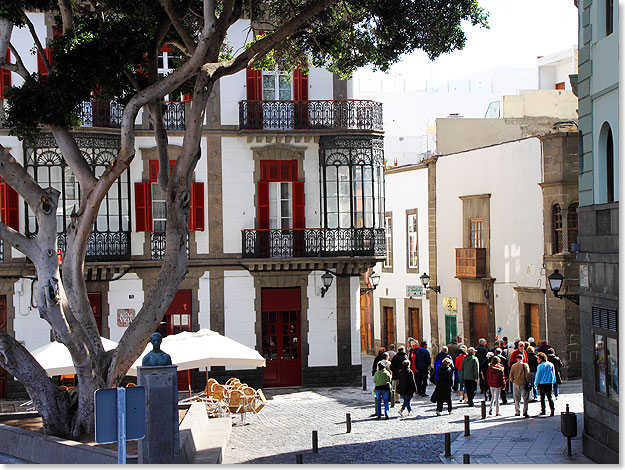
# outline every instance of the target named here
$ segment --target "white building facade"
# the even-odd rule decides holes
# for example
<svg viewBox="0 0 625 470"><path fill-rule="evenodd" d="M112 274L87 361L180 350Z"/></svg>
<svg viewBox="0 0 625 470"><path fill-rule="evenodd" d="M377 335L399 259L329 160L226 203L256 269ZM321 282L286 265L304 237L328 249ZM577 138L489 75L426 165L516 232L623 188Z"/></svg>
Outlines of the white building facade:
<svg viewBox="0 0 625 470"><path fill-rule="evenodd" d="M267 367L235 372L243 381L256 386L329 385L359 383L361 374L359 276L384 256L384 202L382 112L381 103L351 99L348 84L326 70L310 67L309 73L247 70L221 80L214 90L207 107L200 159L194 173L188 246L189 270L159 329L164 335L207 327L258 350L267 360ZM118 341L140 308L157 275L164 252L164 202L156 180L159 158L145 111L136 120L137 153L128 171L115 183L100 212L87 252L86 274L90 300L102 335ZM50 329L31 300L34 270L20 253L3 246L0 272L6 279L0 290L0 314L4 315L8 330L31 351L50 342ZM58 215L60 251L64 251L64 227L76 199L78 186L53 137L45 132L35 145L20 141L0 127L0 143L43 184L51 184L63 193ZM95 174L119 149L120 105L93 100L83 105L81 126L77 131L79 146L90 156ZM170 165L176 160L182 146L186 103L169 96L165 121L169 137ZM12 217L2 220L24 233L36 233L35 221L18 196L2 200ZM229 41L236 50L249 38L250 21L240 19L229 31ZM17 46L29 71L37 71L37 58L29 53L33 41L26 33ZM53 18L38 14L29 14L42 40L52 37ZM329 271L333 275L334 283L322 298L320 276ZM3 85L20 85L19 76L3 70ZM234 372L215 367L208 373L220 379ZM193 378L196 388L203 388L204 375L198 371ZM162 49L163 62L172 49Z"/></svg>

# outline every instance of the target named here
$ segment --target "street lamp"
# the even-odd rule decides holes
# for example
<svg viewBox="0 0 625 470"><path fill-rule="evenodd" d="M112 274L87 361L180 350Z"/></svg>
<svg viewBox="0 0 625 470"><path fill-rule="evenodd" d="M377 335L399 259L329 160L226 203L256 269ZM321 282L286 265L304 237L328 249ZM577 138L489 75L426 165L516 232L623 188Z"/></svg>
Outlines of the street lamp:
<svg viewBox="0 0 625 470"><path fill-rule="evenodd" d="M381 277L373 272L372 273L371 277L370 275L369 277L372 287L368 287L362 288L360 290L361 295L366 293L371 292L376 289L378 285Z"/></svg>
<svg viewBox="0 0 625 470"><path fill-rule="evenodd" d="M321 297L323 298L325 294L329 289L333 281L333 275L326 271L326 273L321 276L321 278L323 285L321 288Z"/></svg>
<svg viewBox="0 0 625 470"><path fill-rule="evenodd" d="M424 273L420 278L422 284L425 289L429 289L434 291L438 293L440 293L440 286L428 286L428 285L430 281L430 276L426 273Z"/></svg>
<svg viewBox="0 0 625 470"><path fill-rule="evenodd" d="M564 280L564 276L560 273L558 269L555 269L553 273L548 277L549 284L552 291L555 297L560 299L566 299L570 300L577 305L579 305L579 295L573 294L559 294Z"/></svg>

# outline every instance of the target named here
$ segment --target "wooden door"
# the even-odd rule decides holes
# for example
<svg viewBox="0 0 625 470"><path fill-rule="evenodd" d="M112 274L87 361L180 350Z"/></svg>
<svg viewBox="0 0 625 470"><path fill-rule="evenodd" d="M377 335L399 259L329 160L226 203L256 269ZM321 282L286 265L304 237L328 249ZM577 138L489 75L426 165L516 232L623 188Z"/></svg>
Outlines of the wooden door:
<svg viewBox="0 0 625 470"><path fill-rule="evenodd" d="M457 320L455 315L445 315L445 332L446 344L450 344L453 338L457 337Z"/></svg>
<svg viewBox="0 0 625 470"><path fill-rule="evenodd" d="M527 337L523 339L527 339L530 336L534 338L536 343L540 345L540 321L539 304L526 304L526 327Z"/></svg>
<svg viewBox="0 0 625 470"><path fill-rule="evenodd" d="M100 336L102 336L102 293L88 293L89 300L94 316Z"/></svg>
<svg viewBox="0 0 625 470"><path fill-rule="evenodd" d="M422 329L421 324L422 326L420 311L418 308L408 308L409 322L409 336L416 339L421 342L422 338Z"/></svg>
<svg viewBox="0 0 625 470"><path fill-rule="evenodd" d="M388 349L389 344L395 344L395 330L394 311L393 307L383 307L384 316L383 323L385 326L385 337L382 338L383 342L382 346Z"/></svg>
<svg viewBox="0 0 625 470"><path fill-rule="evenodd" d="M301 349L300 344L301 334L300 330L301 314L301 294L299 288L281 288L279 289L263 289L261 296L261 343L262 354L266 361L266 366L263 370L263 386L269 387L301 386Z"/></svg>
<svg viewBox="0 0 625 470"><path fill-rule="evenodd" d="M369 295L366 293L360 294L360 328L361 350L362 353L366 353L368 348L367 347L367 315L368 299Z"/></svg>
<svg viewBox="0 0 625 470"><path fill-rule="evenodd" d="M6 333L7 327L7 299L5 294L0 297L0 326ZM7 386L8 380L7 373L5 369L0 367L0 398L7 398Z"/></svg>
<svg viewBox="0 0 625 470"><path fill-rule="evenodd" d="M471 303L471 321L472 331L471 344L477 344L479 339L484 338L489 343L488 312L488 308L487 304Z"/></svg>

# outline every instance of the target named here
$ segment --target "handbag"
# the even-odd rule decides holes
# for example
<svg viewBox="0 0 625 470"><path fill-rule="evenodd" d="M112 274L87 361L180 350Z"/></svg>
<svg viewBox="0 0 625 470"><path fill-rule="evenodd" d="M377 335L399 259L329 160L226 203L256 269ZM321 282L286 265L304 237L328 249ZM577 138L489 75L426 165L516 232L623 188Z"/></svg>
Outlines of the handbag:
<svg viewBox="0 0 625 470"><path fill-rule="evenodd" d="M430 401L434 403L436 403L438 399L439 391L438 389L435 389L430 398Z"/></svg>
<svg viewBox="0 0 625 470"><path fill-rule="evenodd" d="M525 387L524 385L524 390L527 391L531 391L533 388L531 382L526 382Z"/></svg>

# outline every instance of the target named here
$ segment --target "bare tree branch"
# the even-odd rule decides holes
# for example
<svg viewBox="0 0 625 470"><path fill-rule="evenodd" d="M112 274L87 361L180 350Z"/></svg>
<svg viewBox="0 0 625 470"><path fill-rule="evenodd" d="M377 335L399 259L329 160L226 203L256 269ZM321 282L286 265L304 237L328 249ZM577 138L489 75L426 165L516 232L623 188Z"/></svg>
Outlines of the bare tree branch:
<svg viewBox="0 0 625 470"><path fill-rule="evenodd" d="M12 34L13 29L14 25L8 18L1 17L0 20L0 66L3 64L6 56Z"/></svg>
<svg viewBox="0 0 625 470"><path fill-rule="evenodd" d="M5 64L1 66L12 71L19 74L25 81L29 81L33 80L32 76L25 67L21 57L18 52L12 44L9 44L9 47L13 56L15 57L15 64Z"/></svg>
<svg viewBox="0 0 625 470"><path fill-rule="evenodd" d="M161 4L168 15L170 20L174 27L176 31L184 43L187 50L191 52L191 55L195 50L195 42L191 36L185 28L180 17L176 11L170 0L161 0Z"/></svg>
<svg viewBox="0 0 625 470"><path fill-rule="evenodd" d="M81 198L90 193L97 181L77 144L74 136L67 129L54 125L49 125L50 128L53 133L57 143L62 152L64 158L77 178L81 188Z"/></svg>
<svg viewBox="0 0 625 470"><path fill-rule="evenodd" d="M48 195L37 183L21 164L0 144L0 177L21 195L26 201L33 211L35 211L47 202Z"/></svg>
<svg viewBox="0 0 625 470"><path fill-rule="evenodd" d="M32 23L25 12L22 12L26 24L36 45L38 51L42 58L44 65L48 73L53 69L45 53L44 52L44 48L41 43L34 27Z"/></svg>
<svg viewBox="0 0 625 470"><path fill-rule="evenodd" d="M74 28L74 18L72 8L72 4L71 0L59 0L59 9L61 13L62 22L63 28L63 33L65 33L69 30Z"/></svg>
<svg viewBox="0 0 625 470"><path fill-rule="evenodd" d="M26 237L19 232L8 226L3 223L0 223L0 239L7 243L31 259L39 253L39 247L34 241Z"/></svg>
<svg viewBox="0 0 625 470"><path fill-rule="evenodd" d="M168 143L168 136L163 121L162 105L160 101L150 103L147 105L154 127L154 133L157 149L159 164L158 182L161 189L164 193L166 191L169 181L169 166Z"/></svg>

